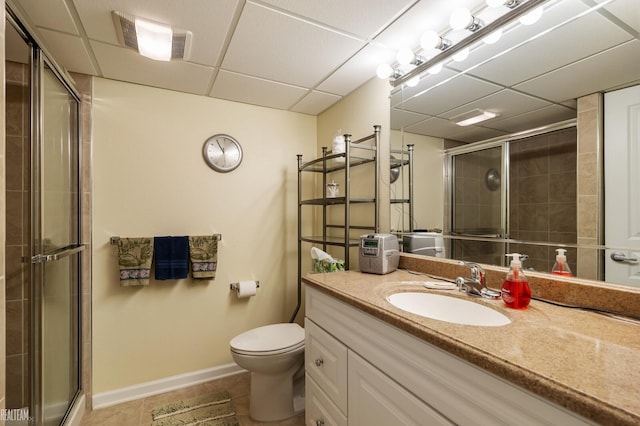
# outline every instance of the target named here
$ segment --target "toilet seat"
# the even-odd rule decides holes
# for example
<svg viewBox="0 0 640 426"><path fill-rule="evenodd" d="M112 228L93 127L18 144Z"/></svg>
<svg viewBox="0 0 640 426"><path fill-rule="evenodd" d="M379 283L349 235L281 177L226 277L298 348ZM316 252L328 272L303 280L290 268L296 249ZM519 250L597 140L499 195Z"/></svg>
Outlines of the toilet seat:
<svg viewBox="0 0 640 426"><path fill-rule="evenodd" d="M230 342L230 346L232 351L238 354L257 356L263 356L279 354L294 351L304 347L305 334L304 329L295 323L283 323L259 327L247 331L233 338Z"/></svg>

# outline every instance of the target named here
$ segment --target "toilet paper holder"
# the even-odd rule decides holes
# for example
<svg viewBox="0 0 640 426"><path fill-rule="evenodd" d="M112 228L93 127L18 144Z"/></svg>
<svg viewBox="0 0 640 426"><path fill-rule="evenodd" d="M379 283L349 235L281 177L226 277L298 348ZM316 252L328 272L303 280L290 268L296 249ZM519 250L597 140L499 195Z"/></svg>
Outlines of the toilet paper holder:
<svg viewBox="0 0 640 426"><path fill-rule="evenodd" d="M236 291L236 293L239 289L239 282L233 282L235 283L230 283L230 290L232 291ZM259 282L258 280L255 280L256 286L256 288L258 288L260 287Z"/></svg>

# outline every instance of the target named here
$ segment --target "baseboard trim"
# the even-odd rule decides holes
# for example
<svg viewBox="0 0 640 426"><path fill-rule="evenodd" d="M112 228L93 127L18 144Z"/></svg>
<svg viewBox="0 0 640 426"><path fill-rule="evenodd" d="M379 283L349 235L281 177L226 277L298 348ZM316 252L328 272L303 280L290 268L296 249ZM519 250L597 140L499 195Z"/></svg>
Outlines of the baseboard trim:
<svg viewBox="0 0 640 426"><path fill-rule="evenodd" d="M140 384L128 387L105 392L93 395L92 400L94 410L166 392L187 387L241 373L246 371L234 363L231 363L211 368L169 377Z"/></svg>

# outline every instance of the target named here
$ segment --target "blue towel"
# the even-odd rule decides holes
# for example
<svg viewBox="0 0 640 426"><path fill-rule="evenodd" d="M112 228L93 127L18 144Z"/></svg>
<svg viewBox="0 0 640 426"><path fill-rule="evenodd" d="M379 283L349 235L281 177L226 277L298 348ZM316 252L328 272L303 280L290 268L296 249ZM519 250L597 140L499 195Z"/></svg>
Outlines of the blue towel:
<svg viewBox="0 0 640 426"><path fill-rule="evenodd" d="M186 235L181 237L154 237L154 244L155 268L155 280L170 280L187 278L188 274L189 244L189 240Z"/></svg>

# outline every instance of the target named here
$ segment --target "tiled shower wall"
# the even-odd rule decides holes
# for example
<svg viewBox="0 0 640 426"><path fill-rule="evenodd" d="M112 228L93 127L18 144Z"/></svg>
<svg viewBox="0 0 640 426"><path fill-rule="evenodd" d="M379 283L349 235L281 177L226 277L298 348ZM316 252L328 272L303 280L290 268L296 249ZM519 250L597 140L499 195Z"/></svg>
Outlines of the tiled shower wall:
<svg viewBox="0 0 640 426"><path fill-rule="evenodd" d="M29 229L28 225L29 209L29 117L29 72L27 66L19 63L6 62L6 111L5 115L6 125L6 241L5 263L6 277L6 408L19 408L29 406L29 342L30 290L29 281L30 268L20 259L28 254Z"/></svg>
<svg viewBox="0 0 640 426"><path fill-rule="evenodd" d="M573 244L577 243L576 196L577 133L575 126L518 141L510 145L510 190L509 207L510 237L517 240L566 244ZM527 245L511 245L507 250L528 255L525 266L543 272L550 272L555 261L556 246ZM576 272L576 248L570 248L567 252L567 257L571 270Z"/></svg>

